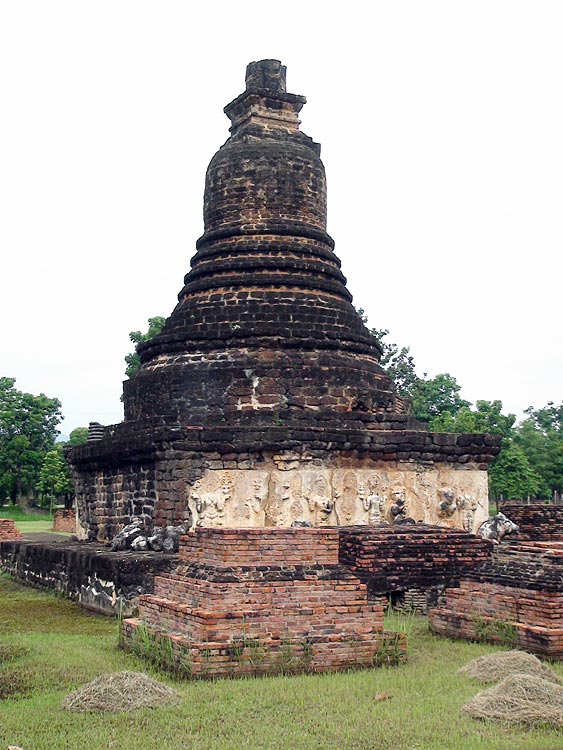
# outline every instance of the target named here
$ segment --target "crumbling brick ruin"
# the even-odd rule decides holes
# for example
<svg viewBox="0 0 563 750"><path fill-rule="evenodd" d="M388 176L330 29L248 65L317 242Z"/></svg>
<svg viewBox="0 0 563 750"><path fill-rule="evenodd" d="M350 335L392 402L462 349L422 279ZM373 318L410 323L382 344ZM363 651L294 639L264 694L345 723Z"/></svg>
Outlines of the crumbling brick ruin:
<svg viewBox="0 0 563 750"><path fill-rule="evenodd" d="M428 608L429 624L438 633L451 637L502 643L554 659L563 659L563 542L525 542L521 544L502 546L496 550L492 558L479 568L469 571L453 586L440 593Z"/></svg>
<svg viewBox="0 0 563 750"><path fill-rule="evenodd" d="M535 502L529 504L513 501L503 503L501 511L506 515L519 527L518 539L522 541L563 541L563 506Z"/></svg>
<svg viewBox="0 0 563 750"><path fill-rule="evenodd" d="M452 586L471 571L477 570L491 559L493 543L460 530L406 524L384 527L360 526L339 528L339 561L368 586L368 594L376 596L384 595L394 606L425 612L427 593L436 587Z"/></svg>
<svg viewBox="0 0 563 750"><path fill-rule="evenodd" d="M379 364L381 349L356 312L326 227L326 182L319 146L299 130L299 113L306 98L285 92L285 67L274 59L248 65L245 91L224 108L231 122L230 137L211 160L205 180L204 230L176 306L160 335L140 346L141 370L124 384L124 422L106 427L84 445L70 449L82 535L88 539L108 540L136 515L160 526L188 520L195 527L287 527L296 522L315 526L371 524L411 519L474 531L488 515L487 465L500 448L497 436L435 434L408 415L409 404L396 395L393 384Z"/></svg>
<svg viewBox="0 0 563 750"><path fill-rule="evenodd" d="M18 540L23 539L23 534L17 529L13 520L9 519L0 519L0 541L11 540Z"/></svg>
<svg viewBox="0 0 563 750"><path fill-rule="evenodd" d="M53 522L53 531L60 532L75 533L76 529L76 514L74 510L70 509L60 509L55 512Z"/></svg>
<svg viewBox="0 0 563 750"><path fill-rule="evenodd" d="M495 547L493 555L471 569L467 568L454 580L440 589L431 585L428 610L430 626L437 632L448 637L497 642L527 650L552 659L563 659L563 509L559 506L536 503L527 504L512 501L503 505L502 510L519 528L518 537Z"/></svg>

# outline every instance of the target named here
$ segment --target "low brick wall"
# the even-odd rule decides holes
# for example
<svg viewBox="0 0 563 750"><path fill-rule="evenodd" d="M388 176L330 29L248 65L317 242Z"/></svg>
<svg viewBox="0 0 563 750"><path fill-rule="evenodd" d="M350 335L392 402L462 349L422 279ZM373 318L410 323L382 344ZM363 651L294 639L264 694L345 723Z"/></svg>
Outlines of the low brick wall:
<svg viewBox="0 0 563 750"><path fill-rule="evenodd" d="M7 540L16 540L23 539L23 534L17 529L13 520L9 519L0 519L0 541Z"/></svg>
<svg viewBox="0 0 563 750"><path fill-rule="evenodd" d="M21 541L0 541L0 568L21 582L47 588L58 592L88 608L108 615L131 614L136 611L140 593L153 591L155 574L172 569L177 560L177 556L146 552L111 552L103 545L92 543L73 543L64 540L51 543L37 543Z"/></svg>
<svg viewBox="0 0 563 750"><path fill-rule="evenodd" d="M57 510L54 515L53 531L59 532L76 533L76 514L75 510L63 509L65 510Z"/></svg>
<svg viewBox="0 0 563 750"><path fill-rule="evenodd" d="M563 506L549 505L538 503L527 504L514 502L507 502L502 505L501 510L505 515L518 525L519 529L518 540L563 540Z"/></svg>
<svg viewBox="0 0 563 750"><path fill-rule="evenodd" d="M414 525L407 524L384 527L343 527L339 529L339 561L363 581L367 583L370 593L378 594L410 591L412 597L415 590L427 590L432 586L457 580L469 571L478 568L491 558L494 545L489 541L460 530L418 524Z"/></svg>
<svg viewBox="0 0 563 750"><path fill-rule="evenodd" d="M492 559L479 570L471 572L454 587L447 588L443 593L437 595L428 610L429 621L433 630L449 637L502 643L554 659L563 659L563 545L554 548L545 543L513 545L498 550Z"/></svg>

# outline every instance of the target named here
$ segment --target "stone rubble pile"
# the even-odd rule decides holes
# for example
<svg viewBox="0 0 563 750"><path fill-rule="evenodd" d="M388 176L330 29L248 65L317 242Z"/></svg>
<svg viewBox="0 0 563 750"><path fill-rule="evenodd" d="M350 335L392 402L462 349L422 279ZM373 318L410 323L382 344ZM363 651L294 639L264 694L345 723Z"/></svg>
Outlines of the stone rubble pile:
<svg viewBox="0 0 563 750"><path fill-rule="evenodd" d="M130 549L136 551L151 551L173 553L178 552L180 536L187 533L189 524L163 527L154 527L142 517L137 517L114 537L110 544L112 551L124 551Z"/></svg>

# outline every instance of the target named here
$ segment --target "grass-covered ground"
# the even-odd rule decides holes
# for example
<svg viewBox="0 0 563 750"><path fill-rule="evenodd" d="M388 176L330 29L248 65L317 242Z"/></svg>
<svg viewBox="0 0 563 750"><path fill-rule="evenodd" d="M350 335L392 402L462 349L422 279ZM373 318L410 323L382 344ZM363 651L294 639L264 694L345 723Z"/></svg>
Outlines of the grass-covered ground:
<svg viewBox="0 0 563 750"><path fill-rule="evenodd" d="M0 507L0 518L6 518L14 520L16 527L24 533L36 533L51 532L53 524L53 516L49 514L38 512L25 513L19 505L5 505Z"/></svg>
<svg viewBox="0 0 563 750"><path fill-rule="evenodd" d="M176 683L116 648L116 622L97 615L90 615L71 603L23 586L0 574L0 696L0 750L13 743L28 750L107 750L409 750L555 750L563 747L563 732L547 728L531 729L478 722L459 712L462 704L482 688L456 673L459 667L475 657L496 649L483 645L453 642L428 634L424 618L394 617L392 623L410 632L410 657L407 665L345 674ZM61 710L60 703L69 692L100 674L124 670L144 670L173 686L181 693L181 706L112 714L78 714ZM387 700L373 700L378 693L390 693ZM562 666L555 667L563 675Z"/></svg>

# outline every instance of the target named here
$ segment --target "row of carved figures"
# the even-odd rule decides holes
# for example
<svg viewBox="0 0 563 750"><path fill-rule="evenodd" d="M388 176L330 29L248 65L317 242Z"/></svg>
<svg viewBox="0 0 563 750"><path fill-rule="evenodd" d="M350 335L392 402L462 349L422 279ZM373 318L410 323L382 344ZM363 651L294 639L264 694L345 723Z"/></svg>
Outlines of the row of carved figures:
<svg viewBox="0 0 563 750"><path fill-rule="evenodd" d="M427 487L416 493L405 486L397 484L387 486L375 471L366 477L359 477L353 471L344 474L338 487L333 486L329 477L324 473L302 475L298 472L255 472L253 477L248 475L234 479L230 472L218 472L211 481L207 478L195 482L191 489L189 500L195 526L209 527L234 526L270 526L285 527L297 522L317 526L365 524L375 525L404 521L409 519L474 530L475 514L480 503L476 495L466 492L456 491L449 486Z"/></svg>

